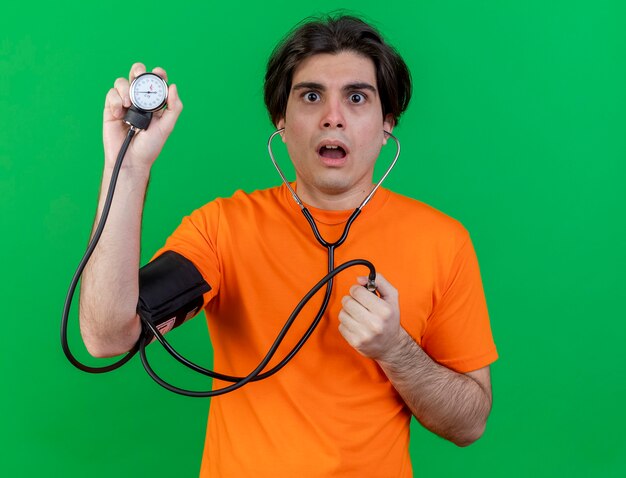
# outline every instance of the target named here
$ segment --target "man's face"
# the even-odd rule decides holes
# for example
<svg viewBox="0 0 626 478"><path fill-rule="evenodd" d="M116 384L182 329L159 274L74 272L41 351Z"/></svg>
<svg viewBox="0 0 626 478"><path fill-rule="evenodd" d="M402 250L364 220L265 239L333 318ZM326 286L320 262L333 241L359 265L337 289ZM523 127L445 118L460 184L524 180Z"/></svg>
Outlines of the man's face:
<svg viewBox="0 0 626 478"><path fill-rule="evenodd" d="M304 60L294 72L285 117L278 122L278 128L284 127L283 139L295 168L298 193L304 201L314 206L330 209L348 209L357 206L371 189L373 169L381 148L386 142L383 129L391 132L393 122L390 115L384 120L377 86L375 67L371 59L352 52L342 52L337 54L319 54Z"/></svg>

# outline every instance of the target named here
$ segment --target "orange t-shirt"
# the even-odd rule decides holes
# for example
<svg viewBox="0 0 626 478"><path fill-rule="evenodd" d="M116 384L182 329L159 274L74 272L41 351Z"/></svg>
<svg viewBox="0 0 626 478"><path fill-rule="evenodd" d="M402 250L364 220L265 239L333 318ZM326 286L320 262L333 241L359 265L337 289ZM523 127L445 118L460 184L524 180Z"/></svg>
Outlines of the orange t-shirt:
<svg viewBox="0 0 626 478"><path fill-rule="evenodd" d="M342 300L359 275L367 275L367 268L358 265L337 275L328 310L307 343L288 365L268 379L251 383L236 391L211 400L201 472L201 477L397 477L413 476L408 448L411 413L375 361L361 356L340 335L337 322ZM299 300L327 273L327 251L316 241L309 225L285 186L249 193L237 192L229 199L217 199L186 217L158 254L166 250L174 250L193 262L213 289L205 295L205 310L214 351L214 369L223 374L245 376L258 365ZM381 188L353 223L347 241L335 251L335 265L357 258L369 259L399 292L401 324L434 360L458 372L469 372L485 366L497 359L476 257L469 236L460 223L424 204ZM323 289L311 301L294 324L269 366L277 363L293 347L311 323L322 301ZM309 208L325 240L337 240L351 211L327 211ZM230 383L214 380L214 389Z"/></svg>

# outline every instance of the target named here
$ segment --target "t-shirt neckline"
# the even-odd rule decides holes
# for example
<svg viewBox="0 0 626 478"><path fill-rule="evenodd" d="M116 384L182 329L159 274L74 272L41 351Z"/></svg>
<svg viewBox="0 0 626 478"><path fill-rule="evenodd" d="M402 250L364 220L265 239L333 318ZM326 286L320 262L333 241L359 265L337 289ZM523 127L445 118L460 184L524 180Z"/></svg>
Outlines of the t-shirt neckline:
<svg viewBox="0 0 626 478"><path fill-rule="evenodd" d="M333 226L345 223L354 211L354 209L346 210L329 210L317 208L305 203L304 204L309 211L317 223ZM364 206L360 217L366 215L370 217L376 213L384 204L389 197L390 191L382 187L380 187L368 203ZM301 214L300 210L300 206L296 203L289 190L283 183L281 186L282 194L289 204L291 209ZM296 186L296 182L289 183L293 189L297 191Z"/></svg>

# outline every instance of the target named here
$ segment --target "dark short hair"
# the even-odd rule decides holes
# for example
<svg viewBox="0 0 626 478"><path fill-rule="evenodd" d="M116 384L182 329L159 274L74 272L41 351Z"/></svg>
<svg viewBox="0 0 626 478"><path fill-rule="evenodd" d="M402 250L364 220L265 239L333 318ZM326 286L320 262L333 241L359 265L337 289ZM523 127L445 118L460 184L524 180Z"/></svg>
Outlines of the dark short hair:
<svg viewBox="0 0 626 478"><path fill-rule="evenodd" d="M377 85L382 106L383 117L392 114L396 124L408 105L411 97L411 77L407 66L402 58L393 47L386 43L376 29L357 17L346 15L335 17L329 15L321 18L307 20L292 31L277 45L268 60L264 86L264 97L266 106L273 124L277 124L285 115L294 72L301 62L314 55L324 53L335 54L346 51L354 52L373 60L376 72Z"/></svg>

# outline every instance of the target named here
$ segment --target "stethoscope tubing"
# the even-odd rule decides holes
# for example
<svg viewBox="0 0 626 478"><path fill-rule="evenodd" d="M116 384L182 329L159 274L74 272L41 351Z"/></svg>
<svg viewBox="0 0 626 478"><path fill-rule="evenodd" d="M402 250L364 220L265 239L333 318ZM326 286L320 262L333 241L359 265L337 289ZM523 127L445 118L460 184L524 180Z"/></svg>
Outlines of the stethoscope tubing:
<svg viewBox="0 0 626 478"><path fill-rule="evenodd" d="M300 301L279 333L266 355L254 370L244 377L235 377L216 373L198 366L182 357L169 346L165 349L182 364L203 374L224 380L234 382L232 385L208 391L192 391L173 386L160 378L149 365L145 351L147 343L147 334L142 334L139 347L141 360L148 374L160 385L169 390L179 394L197 398L219 396L236 390L250 382L269 377L285 366L301 348L315 329L327 308L334 277L347 268L359 265L364 265L370 269L370 278L375 275L374 266L369 261L361 259L355 259L342 264L325 275ZM261 373L275 354L287 333L303 308L308 302L324 285L328 286L324 302L314 321L298 343L286 357L272 369L262 375ZM167 343L156 327L148 321L143 322L161 343ZM184 362L178 359L183 358Z"/></svg>
<svg viewBox="0 0 626 478"><path fill-rule="evenodd" d="M150 366L145 351L146 334L142 335L140 347L140 356L144 367L149 375L159 384L165 388L176 393L192 397L212 397L231 392L250 382L264 379L274 374L285 366L303 346L314 331L321 320L327 309L334 284L334 277L346 268L361 264L369 267L368 290L375 292L375 278L376 274L374 266L368 261L361 259L349 261L335 268L334 263L334 250L346 241L352 223L359 215L362 209L370 200L389 174L397 162L400 152L400 144L398 139L389 132L383 131L395 141L397 147L395 156L389 167L367 196L353 212L346 222L343 232L339 239L332 243L325 240L321 234L313 217L295 191L291 186L275 158L272 149L272 140L279 134L284 131L284 127L271 134L268 140L268 153L278 173L308 222L317 241L328 250L328 273L306 294L293 311L264 358L254 370L244 377L225 375L204 368L186 359L175 351L155 326L145 319L144 324L162 345L171 356L185 366L202 374L224 381L233 382L232 385L209 391L193 391L175 387L161 379ZM275 354L291 326L307 302L322 288L326 283L326 289L323 301L314 319L307 330L295 346L278 364L268 371L261 373Z"/></svg>

